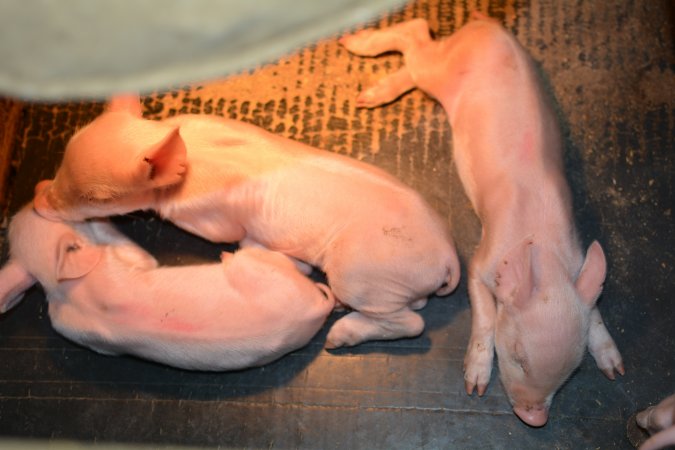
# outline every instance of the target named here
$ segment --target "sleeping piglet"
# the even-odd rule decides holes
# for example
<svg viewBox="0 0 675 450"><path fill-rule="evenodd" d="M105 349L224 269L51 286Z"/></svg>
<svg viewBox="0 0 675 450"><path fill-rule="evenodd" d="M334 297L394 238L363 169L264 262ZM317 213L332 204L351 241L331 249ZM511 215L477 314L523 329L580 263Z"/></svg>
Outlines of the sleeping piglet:
<svg viewBox="0 0 675 450"><path fill-rule="evenodd" d="M43 219L28 205L13 217L9 229L10 259L0 271L0 312L5 312L19 302L28 288L38 281L46 292L50 319L54 328L69 339L103 354L129 354L181 368L196 370L229 370L265 364L307 344L319 329L334 306L334 300L327 286L313 283L299 272L291 260L284 255L259 248L245 248L233 254L224 252L221 263L174 267L159 267L155 259L105 221L93 221L71 224Z"/></svg>
<svg viewBox="0 0 675 450"><path fill-rule="evenodd" d="M348 157L321 150L276 135L249 124L213 116L181 115L160 121L143 120L138 97L124 96L112 99L106 112L71 137L54 180L42 182L35 203L37 211L46 218L72 220L126 213L149 208L184 229L214 242L241 242L245 245L260 245L296 258L306 270L308 264L323 269L337 301L355 310L339 319L328 333L326 347L333 348L374 339L392 339L419 335L425 326L422 317L412 310L423 307L430 293L449 294L459 282L459 262L445 224L419 194L380 169Z"/></svg>
<svg viewBox="0 0 675 450"><path fill-rule="evenodd" d="M601 293L606 273L605 257L599 242L593 242L584 256L574 225L570 191L564 177L561 138L555 115L538 80L532 61L515 39L493 20L476 13L475 19L446 40L432 41L426 21L418 19L381 30L367 30L341 38L341 44L357 55L374 56L391 50L403 53L405 66L360 94L357 102L360 106L371 107L390 102L416 86L439 101L446 111L453 133L454 158L466 193L482 222L482 238L470 264L468 284L472 310L472 331L465 362L465 382L467 393L483 394L490 379L495 345L498 358L501 378L516 414L530 426L545 425L553 395L580 363L587 344L601 371L613 380L615 370L624 373L621 357L594 304Z"/></svg>

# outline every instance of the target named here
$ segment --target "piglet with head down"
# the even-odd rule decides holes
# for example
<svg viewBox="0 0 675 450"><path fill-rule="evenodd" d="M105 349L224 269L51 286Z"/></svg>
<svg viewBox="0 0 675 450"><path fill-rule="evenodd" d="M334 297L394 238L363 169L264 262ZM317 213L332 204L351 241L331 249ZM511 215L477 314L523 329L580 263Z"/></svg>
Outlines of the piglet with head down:
<svg viewBox="0 0 675 450"><path fill-rule="evenodd" d="M403 53L405 66L362 93L356 102L362 106L372 107L392 101L416 86L440 101L447 113L453 132L454 157L463 186L483 225L481 242L471 261L468 280L472 309L472 331L465 362L465 382L468 394L475 389L482 396L489 381L495 347L499 359L500 375L516 414L531 426L545 425L553 395L579 364L587 344L601 370L610 378L614 378L614 370L624 373L621 357L594 304L601 293L606 273L605 257L599 242L593 242L584 255L574 227L570 191L564 177L560 131L553 111L540 84L532 61L515 39L493 20L476 13L476 19L445 40L432 41L426 20L415 20L382 30L368 30L342 38L341 42L350 52L371 57L391 50Z"/></svg>
<svg viewBox="0 0 675 450"><path fill-rule="evenodd" d="M278 253L259 248L247 248L232 254L223 254L221 263L175 267L159 267L156 260L105 221L67 223L43 219L28 205L12 219L9 230L10 259L0 271L0 312L5 312L21 300L26 289L39 281L46 293L52 325L58 332L77 343L104 354L129 354L181 368L199 370L229 370L265 364L307 344L319 329L334 306L334 300L327 286L313 283L298 271L290 259Z"/></svg>

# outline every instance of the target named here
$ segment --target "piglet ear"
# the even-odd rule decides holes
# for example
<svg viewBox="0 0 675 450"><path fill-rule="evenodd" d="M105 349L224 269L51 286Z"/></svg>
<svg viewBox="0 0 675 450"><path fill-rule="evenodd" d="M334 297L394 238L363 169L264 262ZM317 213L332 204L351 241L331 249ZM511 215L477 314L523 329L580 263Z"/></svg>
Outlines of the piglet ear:
<svg viewBox="0 0 675 450"><path fill-rule="evenodd" d="M498 300L517 307L525 307L532 295L534 288L534 277L532 263L532 246L533 242L532 238L526 238L508 252L500 263L497 269L495 279L495 293Z"/></svg>
<svg viewBox="0 0 675 450"><path fill-rule="evenodd" d="M126 112L136 117L142 117L142 107L140 101L140 97L136 94L121 94L111 98L108 103L107 110L113 112Z"/></svg>
<svg viewBox="0 0 675 450"><path fill-rule="evenodd" d="M101 258L103 250L99 247L86 242L73 233L67 233L59 239L57 246L57 254L56 275L57 281L61 281L80 278L88 274L97 265Z"/></svg>
<svg viewBox="0 0 675 450"><path fill-rule="evenodd" d="M575 283L575 287L582 301L590 307L594 305L601 293L606 275L606 259L602 248L598 242L594 241L589 247L587 251L586 257L578 277Z"/></svg>
<svg viewBox="0 0 675 450"><path fill-rule="evenodd" d="M143 152L140 162L140 173L152 187L164 187L173 185L182 181L186 170L186 156L187 152L185 144L180 134L179 128L174 128L155 145Z"/></svg>
<svg viewBox="0 0 675 450"><path fill-rule="evenodd" d="M0 313L4 313L20 302L24 295L25 291L33 285L36 281L34 277L28 273L24 267L14 260L10 259L4 267L0 271Z"/></svg>

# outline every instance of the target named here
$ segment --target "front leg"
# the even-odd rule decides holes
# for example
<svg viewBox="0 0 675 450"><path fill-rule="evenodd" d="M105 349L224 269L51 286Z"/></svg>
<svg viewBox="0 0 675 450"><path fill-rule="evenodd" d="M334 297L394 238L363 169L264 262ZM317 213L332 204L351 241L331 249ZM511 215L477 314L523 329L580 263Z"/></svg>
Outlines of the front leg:
<svg viewBox="0 0 675 450"><path fill-rule="evenodd" d="M591 354L595 360L598 367L610 380L615 380L614 370L623 376L625 373L622 358L614 341L605 326L597 306L591 310L588 347Z"/></svg>
<svg viewBox="0 0 675 450"><path fill-rule="evenodd" d="M467 394L471 395L475 389L480 397L484 394L490 379L494 355L494 340L496 313L496 309L493 296L489 289L482 281L480 277L480 271L476 269L473 261L469 271L468 283L472 318L471 335L464 361L464 373L465 387Z"/></svg>

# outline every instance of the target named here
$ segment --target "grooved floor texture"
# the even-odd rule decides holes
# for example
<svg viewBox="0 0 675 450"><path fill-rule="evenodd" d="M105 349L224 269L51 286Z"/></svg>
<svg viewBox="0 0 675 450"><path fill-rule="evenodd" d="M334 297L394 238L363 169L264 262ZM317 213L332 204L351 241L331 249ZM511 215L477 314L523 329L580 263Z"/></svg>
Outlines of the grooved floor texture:
<svg viewBox="0 0 675 450"><path fill-rule="evenodd" d="M672 2L625 0L611 2L491 0L421 0L363 26L383 27L416 17L427 17L437 38L447 36L467 21L470 10L480 9L499 19L536 59L549 92L556 100L563 130L567 174L574 196L576 219L584 246L598 238L607 253L609 272L599 306L624 358L627 374L612 382L602 375L589 355L555 397L548 424L539 430L526 427L513 414L495 371L485 397L467 396L463 388L462 362L470 331L470 311L465 278L452 296L432 299L422 313L427 325L421 337L390 342L374 342L331 352L322 349L328 327L341 315L333 312L324 328L306 347L264 367L228 373L194 373L170 368L127 357L105 357L70 343L51 329L43 290L34 286L19 306L0 318L0 437L113 443L259 448L378 449L502 448L507 449L629 449L625 423L633 413L675 392L675 277L674 174L675 94L674 7ZM152 94L143 100L147 118L160 118L184 112L218 115L249 122L284 136L380 166L421 192L452 228L464 270L480 235L480 225L460 185L452 158L452 134L441 107L417 90L390 105L374 110L355 109L357 92L400 66L401 57L391 54L374 60L350 56L332 36L264 66L211 83L181 87ZM8 189L6 219L31 199L35 182L54 175L68 137L102 111L101 103L24 104L15 140ZM136 213L114 222L166 265L217 259L220 250L234 247L211 244L179 230L150 214Z"/></svg>

